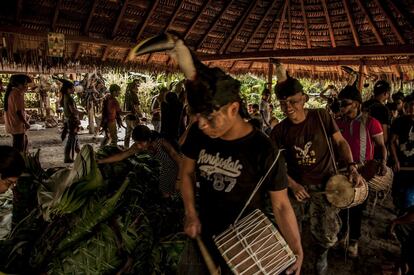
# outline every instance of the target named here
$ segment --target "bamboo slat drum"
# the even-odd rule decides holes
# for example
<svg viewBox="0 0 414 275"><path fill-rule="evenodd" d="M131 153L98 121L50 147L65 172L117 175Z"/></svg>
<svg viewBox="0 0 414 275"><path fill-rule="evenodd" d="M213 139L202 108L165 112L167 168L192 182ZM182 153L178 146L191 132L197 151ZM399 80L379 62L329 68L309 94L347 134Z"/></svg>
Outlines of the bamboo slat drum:
<svg viewBox="0 0 414 275"><path fill-rule="evenodd" d="M349 182L347 177L343 175L335 175L328 180L326 187L326 195L327 199L330 203L336 207L343 209L349 208L360 204L364 202L368 195L368 185L364 179L361 187L355 188L351 182Z"/></svg>
<svg viewBox="0 0 414 275"><path fill-rule="evenodd" d="M213 237L217 247L230 268L236 274L250 275L251 274L279 274L292 264L296 259L293 253L281 235L275 227L263 213L259 210L255 210L219 235Z"/></svg>
<svg viewBox="0 0 414 275"><path fill-rule="evenodd" d="M368 184L370 188L371 189L378 192L381 191L385 191L390 189L392 185L393 181L393 176L394 176L393 172L391 168L387 167L386 172L387 173L383 176L375 175L372 179L368 181Z"/></svg>

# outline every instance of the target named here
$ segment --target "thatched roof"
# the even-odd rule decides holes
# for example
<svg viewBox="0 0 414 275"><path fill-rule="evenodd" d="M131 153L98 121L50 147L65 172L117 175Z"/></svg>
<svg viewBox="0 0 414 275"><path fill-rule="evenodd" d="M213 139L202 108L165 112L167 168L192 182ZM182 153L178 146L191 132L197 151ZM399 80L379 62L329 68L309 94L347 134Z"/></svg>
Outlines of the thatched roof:
<svg viewBox="0 0 414 275"><path fill-rule="evenodd" d="M87 0L17 0L3 2L0 11L0 31L3 37L3 70L16 63L36 65L36 69L28 66L29 70L53 68L63 70L69 67L76 70L90 69L90 65L116 67L130 69L143 68L161 70L175 68L166 54L154 54L128 60L127 56L132 46L141 40L166 30L172 30L182 35L190 47L210 66L219 66L232 73L256 72L266 74L269 58L277 58L287 65L293 75L333 78L342 75L338 65L349 65L368 74L386 74L413 80L414 57L414 3L409 0L225 0ZM47 32L65 33L64 60L47 57ZM81 68L78 61L87 66Z"/></svg>

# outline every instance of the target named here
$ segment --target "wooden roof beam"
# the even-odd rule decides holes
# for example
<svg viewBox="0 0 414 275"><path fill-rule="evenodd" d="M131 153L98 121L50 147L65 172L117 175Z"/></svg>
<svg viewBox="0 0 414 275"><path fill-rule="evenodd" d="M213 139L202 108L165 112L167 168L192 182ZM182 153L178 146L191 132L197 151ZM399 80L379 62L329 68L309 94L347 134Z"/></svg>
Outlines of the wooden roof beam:
<svg viewBox="0 0 414 275"><path fill-rule="evenodd" d="M290 0L288 0L288 17L289 33L289 49L291 49L292 41L292 32L291 15L291 9Z"/></svg>
<svg viewBox="0 0 414 275"><path fill-rule="evenodd" d="M56 5L54 14L52 23L51 27L52 31L55 31L56 27L57 19L58 21L59 12L61 8L62 2L62 0L58 0Z"/></svg>
<svg viewBox="0 0 414 275"><path fill-rule="evenodd" d="M169 22L167 26L164 30L168 30L172 25L178 15L178 11L184 4L185 0L180 0L182 1L178 1L180 2L175 8L172 14L173 14L173 15Z"/></svg>
<svg viewBox="0 0 414 275"><path fill-rule="evenodd" d="M16 11L15 20L19 25L21 22L21 13L23 6L23 0L18 0L16 3Z"/></svg>
<svg viewBox="0 0 414 275"><path fill-rule="evenodd" d="M354 41L356 46L358 47L360 46L360 42L359 38L358 33L355 26L351 11L350 10L349 0L342 0L343 5L347 16L348 22L350 26Z"/></svg>
<svg viewBox="0 0 414 275"><path fill-rule="evenodd" d="M277 45L279 41L281 33L283 28L283 24L286 16L286 12L288 4L288 0L285 0L285 4L284 5L283 10L280 21L277 34L275 38L274 46L273 49L275 50L277 49Z"/></svg>
<svg viewBox="0 0 414 275"><path fill-rule="evenodd" d="M307 48L311 48L311 46L309 30L307 19L306 13L305 11L304 0L300 0L301 4L301 10L304 23L305 31L306 40L307 44Z"/></svg>
<svg viewBox="0 0 414 275"><path fill-rule="evenodd" d="M336 47L336 43L334 33L331 22L328 8L327 7L326 0L321 0L321 1L323 8L326 19L328 26L331 43L332 47Z"/></svg>
<svg viewBox="0 0 414 275"><path fill-rule="evenodd" d="M405 8L400 6L398 1L392 0L388 0L387 2L395 9L397 13L399 13L401 17L403 17L406 22L408 23L411 28L414 28L414 21L411 14L408 13Z"/></svg>
<svg viewBox="0 0 414 275"><path fill-rule="evenodd" d="M258 3L258 1L256 0L251 2L249 6L240 19L234 28L232 28L232 31L219 50L220 53L227 52L228 48L229 48L236 37L237 37L249 16L251 12L255 9Z"/></svg>
<svg viewBox="0 0 414 275"><path fill-rule="evenodd" d="M95 11L98 4L99 0L94 0L94 1L91 8L88 18L83 31L84 31L85 34L88 34L89 28L91 24L93 16L94 16Z"/></svg>
<svg viewBox="0 0 414 275"><path fill-rule="evenodd" d="M362 0L356 0L360 8L363 12L364 13L366 18L377 40L379 45L384 45L383 39L382 38L378 30L375 25L373 20L362 2L360 1Z"/></svg>
<svg viewBox="0 0 414 275"><path fill-rule="evenodd" d="M116 21L115 25L112 32L112 37L115 37L117 33L118 29L123 18L127 7L128 5L128 1L130 0L124 0L124 4L123 4L119 14Z"/></svg>
<svg viewBox="0 0 414 275"><path fill-rule="evenodd" d="M403 36L402 36L397 24L394 19L387 10L386 11L380 0L375 0L375 2L381 11L385 16L390 25L390 27L392 31L395 35L398 40L401 44L406 44L406 42Z"/></svg>
<svg viewBox="0 0 414 275"><path fill-rule="evenodd" d="M209 35L210 32L214 29L224 13L225 13L228 7L232 4L234 0L230 0L232 1L227 1L227 5L221 10L219 14L216 18L213 23L208 29L205 33L205 34L199 43L197 44L196 49L199 49L202 45Z"/></svg>
<svg viewBox="0 0 414 275"><path fill-rule="evenodd" d="M143 22L139 27L138 29L139 29L138 33L136 37L136 41L139 42L139 40L148 23L150 18L154 12L159 2L159 0L155 0L152 5L146 16L146 17Z"/></svg>
<svg viewBox="0 0 414 275"><path fill-rule="evenodd" d="M246 51L246 50L254 37L255 37L257 33L261 28L265 19L268 17L273 7L273 3L270 6L269 10L268 8L265 14L260 21L258 25L255 29L255 30L249 38L247 42L242 51ZM272 1L274 2L276 1Z"/></svg>
<svg viewBox="0 0 414 275"><path fill-rule="evenodd" d="M284 2L283 1L278 9L277 8L278 12L277 15L274 16L273 19L272 23L266 33L268 34L264 37L264 38L259 49L259 50L263 48L264 43L269 35L275 27L276 22L279 17L281 16L284 4ZM273 3L272 7L270 8L273 9L273 4L274 5L275 5L276 1L273 1Z"/></svg>
<svg viewBox="0 0 414 275"><path fill-rule="evenodd" d="M204 12L206 8L210 3L213 0L209 0L204 3L204 4L201 8L199 12L195 18L192 22L188 30L185 32L184 39L185 41L188 36L193 30L196 24L197 23Z"/></svg>
<svg viewBox="0 0 414 275"><path fill-rule="evenodd" d="M269 51L260 51L239 53L221 54L208 55L206 54L199 54L198 56L200 60L212 61L225 60L248 60L266 58L276 58L281 59L297 57L298 58L327 57L353 57L376 56L384 56L407 55L411 56L414 55L414 45L408 44L403 45L389 45L385 47L377 45L375 46L362 46L358 47L342 46L334 48L330 47L305 49L294 49L290 50L286 49L282 49Z"/></svg>

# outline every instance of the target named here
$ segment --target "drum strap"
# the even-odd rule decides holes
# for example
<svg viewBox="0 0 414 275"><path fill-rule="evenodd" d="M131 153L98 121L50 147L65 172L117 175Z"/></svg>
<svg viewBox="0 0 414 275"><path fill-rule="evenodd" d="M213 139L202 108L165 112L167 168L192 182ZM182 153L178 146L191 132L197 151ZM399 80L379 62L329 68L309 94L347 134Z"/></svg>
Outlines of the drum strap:
<svg viewBox="0 0 414 275"><path fill-rule="evenodd" d="M334 155L333 147L329 138L328 137L325 127L324 123L319 112L319 110L317 110L317 114L320 121L325 138L327 142L328 148L330 152L331 159L333 164L335 174L338 174L338 171Z"/></svg>
<svg viewBox="0 0 414 275"><path fill-rule="evenodd" d="M279 149L278 151L275 159L265 174L265 175L262 176L256 186L253 190L251 195L250 196L239 214L236 219L234 223L235 225L238 221L242 216L242 215L253 198L261 186L272 170L277 162L280 156L281 151L283 151L283 149Z"/></svg>

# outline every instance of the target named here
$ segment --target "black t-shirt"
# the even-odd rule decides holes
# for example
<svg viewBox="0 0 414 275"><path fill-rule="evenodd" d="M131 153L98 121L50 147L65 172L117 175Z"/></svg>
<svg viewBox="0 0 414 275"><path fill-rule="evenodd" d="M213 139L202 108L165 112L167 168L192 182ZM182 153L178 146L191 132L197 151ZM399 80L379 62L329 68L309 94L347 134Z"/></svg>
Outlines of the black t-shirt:
<svg viewBox="0 0 414 275"><path fill-rule="evenodd" d="M371 99L363 103L363 108L368 111L368 112L371 116L375 118L383 125L390 125L390 117L389 112L386 106L384 105L379 101L375 99Z"/></svg>
<svg viewBox="0 0 414 275"><path fill-rule="evenodd" d="M277 153L277 149L272 144L270 140L260 131L254 130L246 136L237 140L227 141L219 138L213 139L208 137L199 130L197 125L193 125L188 134L186 141L182 147L182 152L188 157L196 161L196 175L199 186L200 209L199 210L200 218L203 228L203 235L208 236L219 234L227 228L235 220L262 176L266 173L273 162ZM264 203L265 190L270 191L284 190L287 186L287 178L285 165L282 154L272 171L264 182L261 188L254 197L245 213L247 214L254 209L259 208L263 209Z"/></svg>
<svg viewBox="0 0 414 275"><path fill-rule="evenodd" d="M319 112L324 123L328 137L330 137L339 130L333 118L326 110L320 109L309 109L305 120L298 124L294 124L287 118L277 125L276 125L270 135L271 138L280 149L285 149L284 153L287 164L289 176L302 185L315 184L324 184L330 176L334 174L333 165L330 152L327 143L317 112Z"/></svg>
<svg viewBox="0 0 414 275"><path fill-rule="evenodd" d="M399 144L397 148L397 152L399 161L401 166L408 166L406 165L413 166L414 164L414 120L409 116L403 116L396 119L392 125L391 130L391 134L394 134L398 136Z"/></svg>

